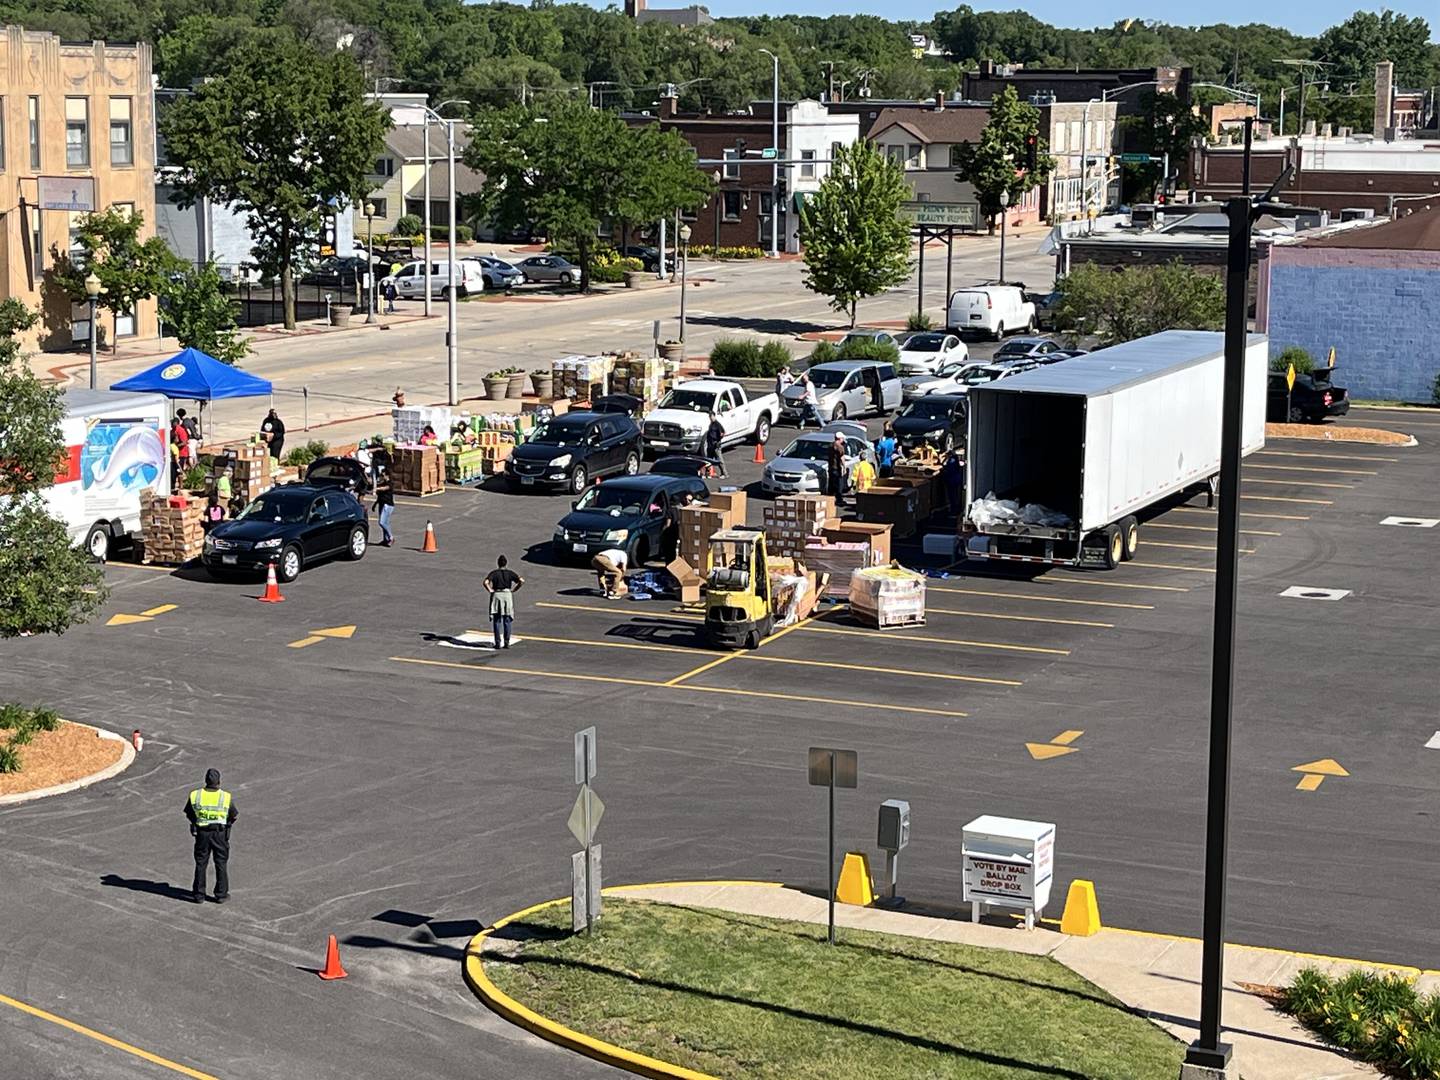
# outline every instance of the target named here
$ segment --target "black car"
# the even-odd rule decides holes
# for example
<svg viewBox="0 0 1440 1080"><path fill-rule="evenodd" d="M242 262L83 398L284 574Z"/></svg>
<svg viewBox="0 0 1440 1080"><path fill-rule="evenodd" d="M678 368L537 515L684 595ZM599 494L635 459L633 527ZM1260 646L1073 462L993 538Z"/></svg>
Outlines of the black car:
<svg viewBox="0 0 1440 1080"><path fill-rule="evenodd" d="M675 510L690 498L701 503L709 496L708 488L699 477L677 477L649 474L621 478L593 487L572 505L572 511L557 524L551 543L557 562L585 559L611 548L625 550L630 566L638 566L655 556L666 554L674 539ZM666 531L672 530L667 542Z"/></svg>
<svg viewBox="0 0 1440 1080"><path fill-rule="evenodd" d="M699 455L681 454L667 454L656 459L651 465L649 471L649 475L662 475L682 477L705 477L710 475L715 466L712 460Z"/></svg>
<svg viewBox="0 0 1440 1080"><path fill-rule="evenodd" d="M618 414L636 418L640 417L645 409L645 402L639 397L623 393L616 393L596 397L591 401L590 411L603 414Z"/></svg>
<svg viewBox="0 0 1440 1080"><path fill-rule="evenodd" d="M306 470L305 483L311 486L338 487L362 499L373 489L367 468L356 458L332 456L324 456L314 460Z"/></svg>
<svg viewBox="0 0 1440 1080"><path fill-rule="evenodd" d="M333 256L322 259L315 267L300 277L300 284L338 287L344 285L355 286L365 272L366 261L363 255L354 256Z"/></svg>
<svg viewBox="0 0 1440 1080"><path fill-rule="evenodd" d="M930 394L915 400L893 423L896 439L902 451L910 450L922 445L928 445L942 452L965 446L968 414L966 394Z"/></svg>
<svg viewBox="0 0 1440 1080"><path fill-rule="evenodd" d="M660 254L657 247L646 245L627 245L619 249L619 254L623 257L634 258L640 261L644 270L648 272L654 272L658 270Z"/></svg>
<svg viewBox="0 0 1440 1080"><path fill-rule="evenodd" d="M555 417L541 424L528 441L518 444L507 461L506 475L510 487L515 490L530 487L565 487L575 494L582 493L592 478L617 473L632 476L638 472L641 458L639 427L626 415L577 412Z"/></svg>
<svg viewBox="0 0 1440 1080"><path fill-rule="evenodd" d="M1332 369L1318 369L1310 373L1296 375L1293 390L1287 393L1286 375L1285 371L1270 371L1268 380L1266 417L1269 422L1318 423L1329 417L1348 415L1350 404L1347 390L1332 383Z"/></svg>
<svg viewBox="0 0 1440 1080"><path fill-rule="evenodd" d="M253 501L233 520L217 524L204 541L202 563L216 577L229 572L262 572L274 562L279 580L286 582L294 580L305 566L328 556L339 554L354 561L362 558L368 546L368 521L365 509L355 497L341 488L300 484L272 488Z"/></svg>

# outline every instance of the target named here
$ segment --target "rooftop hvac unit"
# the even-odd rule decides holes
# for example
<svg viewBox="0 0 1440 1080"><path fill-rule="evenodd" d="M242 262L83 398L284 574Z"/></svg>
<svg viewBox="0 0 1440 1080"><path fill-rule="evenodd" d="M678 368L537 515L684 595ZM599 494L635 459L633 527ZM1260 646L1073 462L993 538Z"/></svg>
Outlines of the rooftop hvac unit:
<svg viewBox="0 0 1440 1080"><path fill-rule="evenodd" d="M1345 222L1357 220L1368 220L1374 218L1375 212L1373 208L1363 208L1353 207L1351 208L1342 208L1340 212L1340 222Z"/></svg>

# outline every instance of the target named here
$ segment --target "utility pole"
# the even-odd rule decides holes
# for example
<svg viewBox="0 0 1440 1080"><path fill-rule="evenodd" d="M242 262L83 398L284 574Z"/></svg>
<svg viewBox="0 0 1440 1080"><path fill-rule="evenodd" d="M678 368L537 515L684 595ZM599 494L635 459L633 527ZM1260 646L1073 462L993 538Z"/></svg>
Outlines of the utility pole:
<svg viewBox="0 0 1440 1080"><path fill-rule="evenodd" d="M826 75L828 91L827 96L827 102L835 102L835 81L834 70L836 66L835 61L827 61L822 62L822 66L826 69Z"/></svg>
<svg viewBox="0 0 1440 1080"><path fill-rule="evenodd" d="M778 161L780 152L778 143L780 98L779 91L779 62L778 55L766 49L759 49L772 59L773 74L772 93L772 128L771 151L773 155L772 164L770 231L771 235L770 258L778 258L778 226L780 209L779 200L779 166Z"/></svg>

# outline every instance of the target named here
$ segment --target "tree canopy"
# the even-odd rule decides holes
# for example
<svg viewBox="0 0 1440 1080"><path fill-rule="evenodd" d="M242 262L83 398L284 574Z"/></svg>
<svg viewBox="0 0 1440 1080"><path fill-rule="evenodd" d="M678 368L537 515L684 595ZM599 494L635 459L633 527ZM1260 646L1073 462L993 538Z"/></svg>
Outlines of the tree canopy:
<svg viewBox="0 0 1440 1080"><path fill-rule="evenodd" d="M1006 197L1005 205L1017 205L1020 196L1045 182L1054 169L1054 160L1049 156L1047 143L1040 135L1040 112L1035 106L1019 101L1015 88L1007 86L993 98L988 121L978 142L960 144L957 178L973 184L982 214L993 220L1002 210L1002 195ZM1036 167L1028 168L1028 145L1032 140L1035 146Z"/></svg>
<svg viewBox="0 0 1440 1080"><path fill-rule="evenodd" d="M1099 336L1104 345L1114 344L1173 329L1220 330L1224 321L1224 287L1219 275L1187 266L1178 261L1159 266L1103 267L1088 262L1076 266L1056 284L1061 296L1058 314L1061 325Z"/></svg>

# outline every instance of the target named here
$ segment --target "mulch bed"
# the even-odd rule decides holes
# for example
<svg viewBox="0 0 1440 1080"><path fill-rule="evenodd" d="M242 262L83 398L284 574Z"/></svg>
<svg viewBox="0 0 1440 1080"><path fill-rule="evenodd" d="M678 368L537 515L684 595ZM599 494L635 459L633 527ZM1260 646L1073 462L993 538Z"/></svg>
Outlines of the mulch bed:
<svg viewBox="0 0 1440 1080"><path fill-rule="evenodd" d="M57 731L37 733L30 744L20 749L22 768L20 772L0 774L0 795L28 792L80 779L102 770L120 760L123 752L123 743L117 739L100 737L90 728L63 721Z"/></svg>
<svg viewBox="0 0 1440 1080"><path fill-rule="evenodd" d="M1266 438L1289 438L1322 441L1348 442L1400 446L1409 445L1413 437L1404 433L1381 429L1348 426L1280 423L1266 423Z"/></svg>

